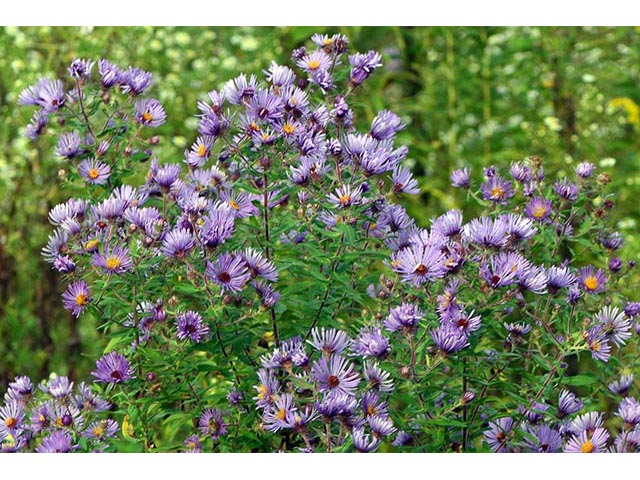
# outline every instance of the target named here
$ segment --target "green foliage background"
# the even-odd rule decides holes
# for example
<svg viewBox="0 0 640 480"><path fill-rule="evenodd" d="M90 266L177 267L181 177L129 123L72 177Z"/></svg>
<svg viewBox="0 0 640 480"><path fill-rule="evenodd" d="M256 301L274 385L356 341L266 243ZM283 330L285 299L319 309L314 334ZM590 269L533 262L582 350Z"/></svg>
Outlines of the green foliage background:
<svg viewBox="0 0 640 480"><path fill-rule="evenodd" d="M467 165L478 179L484 166L504 167L531 154L542 156L547 174L561 177L580 161L592 161L611 173L616 193L618 226L629 246L625 260L640 260L639 212L636 199L640 191L640 32L639 28L385 27L173 28L169 27L33 28L7 27L0 31L0 211L0 390L16 373L42 378L52 371L83 379L104 347L91 318L84 315L78 322L61 307L62 286L39 254L51 230L47 218L48 210L70 194L59 189L57 177L66 166L54 154L48 141L32 144L21 135L31 112L16 106L18 93L43 75L65 77L67 64L75 57L107 58L122 66L135 65L154 73L155 85L150 94L158 97L168 112L168 122L157 131L163 138L160 160L179 159L196 130L196 101L211 89L219 89L225 80L242 72L260 72L273 60L283 62L290 51L316 32L341 32L349 35L352 50L378 49L383 53L385 66L367 82L366 93L358 96L356 108L363 123L369 122L380 109L389 108L402 116L409 126L398 138L410 148L409 159L423 189L407 207L423 226L433 215L464 204L464 194L449 187L449 170ZM637 272L628 286L629 293L636 293L639 277Z"/></svg>

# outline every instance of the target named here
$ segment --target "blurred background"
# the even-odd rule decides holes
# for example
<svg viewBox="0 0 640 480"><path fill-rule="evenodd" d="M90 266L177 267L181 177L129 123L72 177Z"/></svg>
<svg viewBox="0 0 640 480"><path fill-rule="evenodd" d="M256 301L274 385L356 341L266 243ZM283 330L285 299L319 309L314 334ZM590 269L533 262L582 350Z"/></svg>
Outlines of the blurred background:
<svg viewBox="0 0 640 480"><path fill-rule="evenodd" d="M212 89L219 89L226 80L242 72L258 73L273 61L285 63L291 50L307 41L313 33L343 33L349 36L352 51L380 50L385 63L351 101L365 129L379 109L390 109L402 116L408 126L398 140L410 148L409 161L421 184L423 193L404 204L424 227L431 217L464 203L464 194L449 187L449 170L468 165L477 182L484 166L506 167L509 163L533 155L541 156L548 175L564 177L578 161L591 161L611 174L617 203L616 221L627 242L624 260L640 260L640 247L638 197L640 193L640 28L570 28L346 27L212 28L182 27L22 28L10 27L0 30L0 216L0 392L15 375L26 374L36 380L54 372L84 379L104 346L90 317L74 318L61 307L62 283L39 255L52 229L47 218L49 208L67 199L68 192L58 189L57 174L65 165L53 154L51 137L32 144L22 135L32 110L15 106L19 92L43 75L65 77L68 64L74 57L107 58L123 67L131 64L153 72L156 83L150 93L164 103L169 121L158 130L164 139L157 151L161 160L181 160L184 149L196 135L196 101ZM640 284L637 272L628 287L631 293Z"/></svg>

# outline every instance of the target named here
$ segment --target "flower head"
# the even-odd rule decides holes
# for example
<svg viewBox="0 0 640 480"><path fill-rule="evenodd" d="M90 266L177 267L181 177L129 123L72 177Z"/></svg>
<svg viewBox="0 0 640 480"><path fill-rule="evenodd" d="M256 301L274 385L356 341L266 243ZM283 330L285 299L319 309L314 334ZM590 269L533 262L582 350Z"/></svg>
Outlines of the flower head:
<svg viewBox="0 0 640 480"><path fill-rule="evenodd" d="M90 373L96 378L96 381L115 384L116 383L122 383L134 378L134 369L126 358L121 354L114 352L110 352L99 359L96 363L96 370Z"/></svg>
<svg viewBox="0 0 640 480"><path fill-rule="evenodd" d="M188 338L193 342L197 343L207 338L210 333L210 328L208 324L202 320L201 314L193 311L187 311L187 312L179 314L176 319L177 332L177 336L180 340L184 340Z"/></svg>
<svg viewBox="0 0 640 480"><path fill-rule="evenodd" d="M227 431L227 426L220 411L215 409L206 409L201 415L198 421L198 428L203 435L210 436L213 440L217 440L220 437L226 435Z"/></svg>
<svg viewBox="0 0 640 480"><path fill-rule="evenodd" d="M161 103L156 99L150 98L148 99L141 99L136 101L134 108L136 121L141 125L155 128L165 123L167 115Z"/></svg>
<svg viewBox="0 0 640 480"><path fill-rule="evenodd" d="M80 280L70 284L62 296L64 308L71 311L74 316L77 317L84 311L91 301L90 291L85 281Z"/></svg>
<svg viewBox="0 0 640 480"><path fill-rule="evenodd" d="M353 365L347 361L343 356L333 354L328 358L323 357L312 365L311 374L312 378L319 383L319 390L322 392L330 392L331 395L340 394L353 395L360 381L360 377L354 369Z"/></svg>
<svg viewBox="0 0 640 480"><path fill-rule="evenodd" d="M92 158L90 159L86 159L81 162L78 167L78 171L85 181L85 182L98 185L102 185L108 182L111 171L109 165L99 160Z"/></svg>

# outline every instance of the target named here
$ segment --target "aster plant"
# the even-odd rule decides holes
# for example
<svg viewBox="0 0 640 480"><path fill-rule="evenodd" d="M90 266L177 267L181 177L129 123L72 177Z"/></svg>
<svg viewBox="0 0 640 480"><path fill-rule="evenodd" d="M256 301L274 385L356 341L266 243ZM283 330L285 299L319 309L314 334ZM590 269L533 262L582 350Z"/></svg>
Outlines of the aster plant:
<svg viewBox="0 0 640 480"><path fill-rule="evenodd" d="M49 216L54 229L42 253L67 286L61 300L71 315L94 315L107 347L91 375L95 387L112 402L114 415L123 423L120 440L141 451L468 452L568 452L639 451L640 416L633 376L637 363L639 305L621 295L624 279L634 264L622 260L623 237L612 228L613 196L606 191L610 178L588 162L578 164L572 177L549 175L539 157L530 157L500 169L490 165L479 173L463 167L451 173L451 188L459 188L461 208L445 211L428 225L418 225L401 204L404 197L420 194L420 185L404 162L410 152L397 139L407 120L385 109L365 124L357 113L367 79L383 64L378 52L354 53L344 35L314 35L311 44L294 50L290 66L273 63L261 75L243 74L208 92L196 106L198 126L181 161L162 161L155 153L167 115L160 101L152 97L153 75L137 67L124 68L105 60L73 60L66 80L43 79L20 94L19 103L37 109L25 133L33 140L55 131L55 154L66 164L61 176L66 185L81 186L82 194L54 207ZM90 432L80 444L76 431L47 432L39 444L28 443L38 451L75 451L117 433L112 420L84 420ZM25 409L12 393L1 411L0 436L18 451ZM69 386L63 382L46 388L57 399ZM612 415L600 411L607 402L617 407Z"/></svg>

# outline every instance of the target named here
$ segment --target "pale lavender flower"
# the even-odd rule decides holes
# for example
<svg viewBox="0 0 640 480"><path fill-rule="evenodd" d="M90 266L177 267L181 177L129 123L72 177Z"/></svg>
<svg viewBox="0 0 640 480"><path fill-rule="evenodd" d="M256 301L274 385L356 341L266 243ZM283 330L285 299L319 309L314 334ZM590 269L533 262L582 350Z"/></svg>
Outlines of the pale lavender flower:
<svg viewBox="0 0 640 480"><path fill-rule="evenodd" d="M206 274L213 282L221 286L223 290L228 290L232 292L236 292L241 291L244 286L250 279L250 275L247 269L246 264L241 256L235 256L225 252L218 257L215 263L207 261Z"/></svg>
<svg viewBox="0 0 640 480"><path fill-rule="evenodd" d="M218 438L227 434L227 426L224 420L221 412L215 409L206 409L199 418L198 423L198 430L204 435L211 437L215 442Z"/></svg>
<svg viewBox="0 0 640 480"><path fill-rule="evenodd" d="M557 414L558 417L561 418L579 411L583 408L583 404L577 396L573 393L566 389L561 391L558 401Z"/></svg>
<svg viewBox="0 0 640 480"><path fill-rule="evenodd" d="M85 181L85 182L98 185L102 185L106 184L110 176L111 170L108 164L96 159L92 158L90 159L86 159L81 162L78 167L78 171Z"/></svg>
<svg viewBox="0 0 640 480"><path fill-rule="evenodd" d="M96 370L91 372L98 382L110 383L111 384L122 383L134 378L134 369L126 358L122 355L116 352L110 352L99 359L96 363Z"/></svg>
<svg viewBox="0 0 640 480"><path fill-rule="evenodd" d="M455 170L450 174L451 185L458 188L469 188L470 184L470 173L467 167Z"/></svg>
<svg viewBox="0 0 640 480"><path fill-rule="evenodd" d="M311 370L311 377L319 383L318 387L320 392L330 392L331 395L340 394L353 395L360 381L360 377L354 369L353 364L349 363L343 356L333 354L328 359L324 356L313 364Z"/></svg>
<svg viewBox="0 0 640 480"><path fill-rule="evenodd" d="M631 336L631 323L623 311L620 311L618 307L605 306L594 316L594 320L602 326L602 331L608 341L613 342L617 347L622 347Z"/></svg>
<svg viewBox="0 0 640 480"><path fill-rule="evenodd" d="M134 108L136 121L143 126L155 128L165 123L167 116L165 111L161 103L156 99L151 98L147 99L141 99L135 102Z"/></svg>
<svg viewBox="0 0 640 480"><path fill-rule="evenodd" d="M210 333L210 328L208 324L204 322L201 315L194 311L186 311L188 312L178 314L176 319L177 333L177 337L182 340L190 339L192 342L197 343L207 339Z"/></svg>
<svg viewBox="0 0 640 480"><path fill-rule="evenodd" d="M356 338L352 347L352 351L358 355L365 357L370 356L379 358L383 358L388 355L390 348L389 340L384 336L379 328L374 326L363 327Z"/></svg>
<svg viewBox="0 0 640 480"><path fill-rule="evenodd" d="M89 288L85 281L80 280L70 284L62 296L63 304L64 308L70 311L77 318L86 308L91 301L91 297Z"/></svg>
<svg viewBox="0 0 640 480"><path fill-rule="evenodd" d="M618 395L625 396L627 395L629 390L633 383L634 377L633 373L628 375L624 375L618 380L616 380L608 385L608 389L613 393Z"/></svg>
<svg viewBox="0 0 640 480"><path fill-rule="evenodd" d="M565 453L600 453L605 451L608 439L609 439L609 434L605 428L596 428L591 435L586 431L584 431L578 435L574 435L568 442L564 450Z"/></svg>
<svg viewBox="0 0 640 480"><path fill-rule="evenodd" d="M314 328L311 332L312 339L310 343L319 351L325 355L330 356L333 354L341 354L348 348L351 342L347 334L343 331L331 328L330 330L324 327L320 328Z"/></svg>

